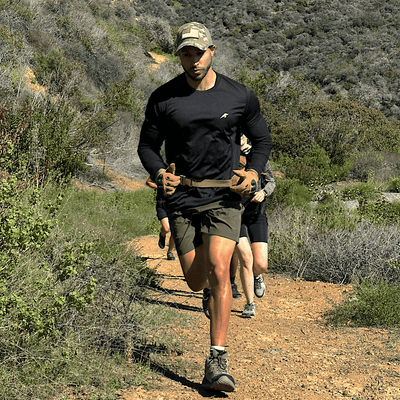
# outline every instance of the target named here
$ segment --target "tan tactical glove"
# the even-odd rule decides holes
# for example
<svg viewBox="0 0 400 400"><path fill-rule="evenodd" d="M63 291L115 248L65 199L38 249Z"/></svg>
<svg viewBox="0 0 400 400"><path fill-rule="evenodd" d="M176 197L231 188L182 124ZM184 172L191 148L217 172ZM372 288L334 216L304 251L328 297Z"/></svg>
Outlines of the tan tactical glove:
<svg viewBox="0 0 400 400"><path fill-rule="evenodd" d="M233 173L235 174L232 179L232 184L230 190L242 196L246 196L248 197L255 193L257 186L258 179L258 173L254 170L251 169L246 171L244 170L234 170Z"/></svg>
<svg viewBox="0 0 400 400"><path fill-rule="evenodd" d="M146 180L146 185L153 189L157 189L157 186L153 180L149 177Z"/></svg>
<svg viewBox="0 0 400 400"><path fill-rule="evenodd" d="M156 179L157 187L163 192L164 196L168 196L172 195L175 191L180 182L180 177L175 174L175 163L171 163L166 170L161 168L156 175Z"/></svg>

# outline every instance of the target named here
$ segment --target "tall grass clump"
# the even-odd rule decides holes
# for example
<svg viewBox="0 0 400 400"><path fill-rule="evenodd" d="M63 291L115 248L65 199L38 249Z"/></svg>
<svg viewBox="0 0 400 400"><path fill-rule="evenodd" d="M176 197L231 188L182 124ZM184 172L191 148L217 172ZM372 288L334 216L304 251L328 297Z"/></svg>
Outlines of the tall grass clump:
<svg viewBox="0 0 400 400"><path fill-rule="evenodd" d="M72 237L84 232L86 239L94 243L95 248L105 247L106 253L112 245L120 249L121 244L140 236L158 233L159 223L155 213L155 201L154 190L144 189L139 191L127 192L117 191L100 193L96 191L68 191L68 198L63 207L59 222L64 232Z"/></svg>

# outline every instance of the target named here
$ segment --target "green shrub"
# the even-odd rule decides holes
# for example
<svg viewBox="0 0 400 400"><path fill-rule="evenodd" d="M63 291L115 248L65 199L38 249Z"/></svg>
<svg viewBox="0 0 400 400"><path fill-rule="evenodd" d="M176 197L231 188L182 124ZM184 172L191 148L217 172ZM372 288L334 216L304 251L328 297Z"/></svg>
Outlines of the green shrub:
<svg viewBox="0 0 400 400"><path fill-rule="evenodd" d="M93 300L96 283L95 279L86 280L77 285L77 276L85 271L87 259L91 246L82 243L77 253L72 246L67 246L59 259L54 261L52 268L40 254L55 225L54 213L58 210L62 200L61 195L52 202L42 200L40 191L36 189L19 189L16 177L11 176L0 182L0 208L1 212L0 231L0 344L1 350L0 355L1 365L0 370L9 369L12 364L15 368L13 379L19 381L18 371L24 375L20 393L29 396L34 392L33 385L37 378L30 382L28 391L24 391L24 385L29 380L25 372L32 373L29 367L34 359L32 354L36 356L35 363L39 371L45 360L50 346L44 346L41 358L37 356L37 352L44 343L56 343L63 335L63 325L61 321L67 310L81 311ZM3 386L0 392L7 393L6 398L11 395L12 388Z"/></svg>
<svg viewBox="0 0 400 400"><path fill-rule="evenodd" d="M28 250L32 248L39 248L49 235L54 222L50 219L45 219L38 211L36 205L38 198L38 192L35 190L24 200L20 191L17 190L18 186L17 180L13 175L0 181L0 264L0 279L6 280L9 274L13 269L20 253Z"/></svg>
<svg viewBox="0 0 400 400"><path fill-rule="evenodd" d="M399 193L400 193L400 177L392 177L389 181L387 190L390 192Z"/></svg>
<svg viewBox="0 0 400 400"><path fill-rule="evenodd" d="M269 115L265 117L271 131L271 137L274 145L272 154L275 160L281 155L287 155L294 160L297 157L302 157L313 148L313 144L309 137L307 128L304 124L300 123L295 120L287 118L280 113L278 108L275 111L275 118L269 118L274 110L274 107L270 107Z"/></svg>
<svg viewBox="0 0 400 400"><path fill-rule="evenodd" d="M347 298L343 304L338 305L331 311L326 314L328 324L335 325L343 325L359 327L378 326L398 326L400 323L400 283L393 283L381 282L374 284L368 281L364 281L359 285L355 286L352 294Z"/></svg>
<svg viewBox="0 0 400 400"><path fill-rule="evenodd" d="M378 190L373 183L361 182L354 185L348 186L342 189L341 193L344 200L359 200L360 203L367 201L376 200L378 197Z"/></svg>
<svg viewBox="0 0 400 400"><path fill-rule="evenodd" d="M268 198L267 202L267 206L268 210L270 210L277 206L283 207L288 206L302 207L311 201L313 196L312 192L308 187L301 183L299 179L293 179L287 178L283 179L277 178L276 181L276 186L275 190L272 195Z"/></svg>
<svg viewBox="0 0 400 400"><path fill-rule="evenodd" d="M301 113L302 119L307 121L309 127L312 131L312 136L316 139L318 144L326 149L332 161L339 164L343 162L356 148L364 148L395 153L400 151L400 131L398 125L394 122L387 120L383 113L376 110L348 100L339 99L338 101L333 101L312 104L302 108Z"/></svg>
<svg viewBox="0 0 400 400"><path fill-rule="evenodd" d="M252 89L256 93L258 97L262 99L264 95L267 84L268 85L275 84L279 76L277 72L271 70L268 74L261 73L253 75L249 74L248 70L242 69L240 72L238 79L244 84Z"/></svg>
<svg viewBox="0 0 400 400"><path fill-rule="evenodd" d="M34 299L27 297L22 293L17 293L14 287L10 287L9 279L13 276L24 253L39 249L48 238L55 222L51 215L57 210L61 203L62 197L58 198L56 203L40 204L40 192L36 189L18 191L16 178L11 176L7 179L3 179L0 183L0 208L1 212L0 223L0 294L0 316L9 319L11 315L15 315L22 322L17 327L15 334L20 334L25 331L43 338L54 334L54 326L56 322L57 315L66 302L74 298L74 307L81 307L92 299L95 282L91 281L84 296L77 291L72 292L65 296L60 296L57 292L52 290L56 285L56 281L64 281L76 275L85 265L85 261L90 250L90 246L81 244L79 256L75 257L72 246L68 246L64 252L59 263L54 266L53 272L48 273L46 265L41 266L45 276L43 279L35 278L35 285L37 289L37 295ZM51 213L47 219L42 216L40 208L48 209ZM39 303L39 298L45 304L41 307Z"/></svg>
<svg viewBox="0 0 400 400"><path fill-rule="evenodd" d="M361 203L357 211L361 218L371 222L377 225L383 225L400 224L400 202L397 201L393 202L389 202L380 200L380 201Z"/></svg>
<svg viewBox="0 0 400 400"><path fill-rule="evenodd" d="M371 150L392 153L398 153L400 149L400 130L397 123L393 121L388 121L382 113L378 111L347 100L343 100L312 103L304 106L296 103L293 98L289 101L283 92L273 101L266 99L261 100L261 109L270 129L274 145L273 156L276 160L280 155L287 155L293 159L298 157L302 160L316 145L325 150L332 165L347 166L343 171L339 171L339 175L344 176L346 170L350 165L354 153L361 150ZM284 108L286 113L281 113Z"/></svg>
<svg viewBox="0 0 400 400"><path fill-rule="evenodd" d="M4 128L0 140L0 165L2 170L15 175L19 180L32 181L37 185L45 181L50 175L54 178L63 179L73 174L83 166L84 154L76 152L72 144L70 132L75 115L67 103L62 101L54 103L50 100L32 104L32 100L28 98L23 105L13 108L6 104L0 105L0 124Z"/></svg>
<svg viewBox="0 0 400 400"><path fill-rule="evenodd" d="M80 114L66 98L55 101L49 97L39 100L34 100L28 97L22 104L12 107L8 104L0 104L0 125L2 129L2 134L0 138L0 161L2 170L15 174L20 180L33 180L37 185L46 180L49 175L54 179L62 179L72 175L83 168L87 150L96 147L104 151L110 146L110 134L109 129L117 120L119 110L129 112L134 120L139 120L140 109L134 97L135 93L132 89L135 71L122 80L110 86L106 92L105 96L101 95L95 103L95 107L90 101L83 101Z"/></svg>
<svg viewBox="0 0 400 400"><path fill-rule="evenodd" d="M80 105L83 112L80 118L76 120L74 125L75 131L71 139L72 145L75 150L79 152L85 152L93 148L98 148L102 153L110 148L112 144L112 138L110 129L118 120L118 111L124 111L128 112L134 121L138 123L141 119L141 109L138 102L135 97L139 95L137 90L132 86L136 75L134 69L123 79L109 86L104 94L99 94L95 101L80 98Z"/></svg>
<svg viewBox="0 0 400 400"><path fill-rule="evenodd" d="M323 184L341 180L346 176L347 176L350 168L350 162L348 162L343 165L337 165L333 164L325 150L319 146L315 146L306 153L303 157L299 157L292 160L289 160L285 170L287 178L295 178L307 185Z"/></svg>
<svg viewBox="0 0 400 400"><path fill-rule="evenodd" d="M153 50L157 48L164 52L169 53L173 53L174 39L172 33L170 24L165 19L152 16L144 15L140 18L139 25L142 27L151 46L149 50Z"/></svg>
<svg viewBox="0 0 400 400"><path fill-rule="evenodd" d="M39 55L35 55L34 60L35 60L34 71L36 78L41 85L45 86L48 91L54 95L71 96L78 93L82 75L82 67L79 63L70 61L64 54L63 50L52 50L49 54Z"/></svg>
<svg viewBox="0 0 400 400"><path fill-rule="evenodd" d="M333 195L325 195L325 198L316 205L311 214L316 217L314 222L317 230L320 228L325 229L331 230L338 229L354 229L355 225L355 219L350 218L343 203L340 199Z"/></svg>
<svg viewBox="0 0 400 400"><path fill-rule="evenodd" d="M178 323L178 318L172 309L144 302L147 289L157 290L159 281L156 273L146 267L146 263L132 251L127 251L127 242L144 233L155 215L154 191L100 193L94 192L77 192L70 185L62 188L50 183L40 189L19 187L14 176L0 181L0 206L2 219L0 226L0 372L2 379L0 398L46 398L61 392L67 385L75 388L75 395L89 389L94 396L107 398L133 380L128 376L135 369L138 381L143 371L133 363L128 371L120 366L130 360L146 363L153 348L163 349L169 340L160 328L167 323Z"/></svg>

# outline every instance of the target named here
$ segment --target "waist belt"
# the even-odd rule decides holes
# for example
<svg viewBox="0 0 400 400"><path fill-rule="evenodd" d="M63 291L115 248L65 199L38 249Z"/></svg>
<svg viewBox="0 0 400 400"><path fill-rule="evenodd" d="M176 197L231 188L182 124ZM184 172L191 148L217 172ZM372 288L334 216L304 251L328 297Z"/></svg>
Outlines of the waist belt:
<svg viewBox="0 0 400 400"><path fill-rule="evenodd" d="M194 180L181 175L180 178L180 184L185 186L194 187L199 187L203 188L210 187L229 187L233 184L231 179L227 180L220 180L206 179L199 181Z"/></svg>

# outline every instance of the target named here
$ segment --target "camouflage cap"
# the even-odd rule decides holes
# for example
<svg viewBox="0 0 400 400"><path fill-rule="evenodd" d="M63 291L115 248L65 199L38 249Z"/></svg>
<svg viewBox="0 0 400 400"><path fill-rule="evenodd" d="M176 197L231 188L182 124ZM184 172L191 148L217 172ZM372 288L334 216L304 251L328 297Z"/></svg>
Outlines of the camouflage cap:
<svg viewBox="0 0 400 400"><path fill-rule="evenodd" d="M204 50L213 45L210 33L206 27L203 24L195 22L191 22L181 26L178 31L177 35L176 48L176 53L181 49L186 46L192 46Z"/></svg>

